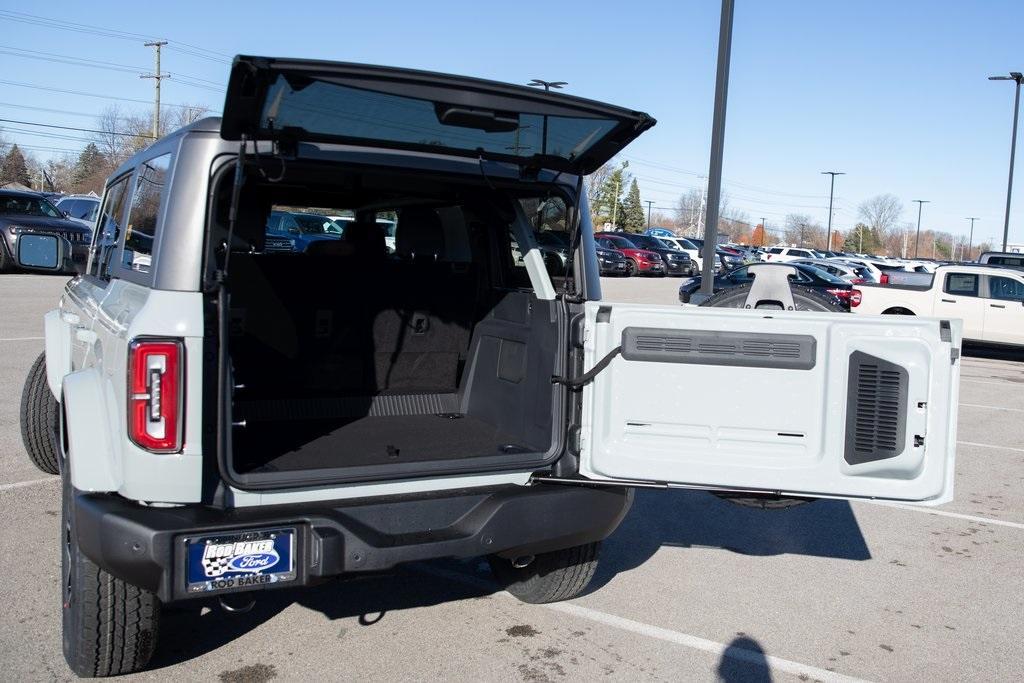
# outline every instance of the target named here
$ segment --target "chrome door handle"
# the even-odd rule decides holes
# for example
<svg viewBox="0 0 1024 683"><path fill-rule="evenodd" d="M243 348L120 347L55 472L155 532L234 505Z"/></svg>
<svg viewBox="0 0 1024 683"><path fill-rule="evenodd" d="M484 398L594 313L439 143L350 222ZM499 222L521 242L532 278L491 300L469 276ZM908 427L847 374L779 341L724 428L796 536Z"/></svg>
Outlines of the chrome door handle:
<svg viewBox="0 0 1024 683"><path fill-rule="evenodd" d="M949 303L956 303L956 301L954 300L945 299L941 299L942 302Z"/></svg>

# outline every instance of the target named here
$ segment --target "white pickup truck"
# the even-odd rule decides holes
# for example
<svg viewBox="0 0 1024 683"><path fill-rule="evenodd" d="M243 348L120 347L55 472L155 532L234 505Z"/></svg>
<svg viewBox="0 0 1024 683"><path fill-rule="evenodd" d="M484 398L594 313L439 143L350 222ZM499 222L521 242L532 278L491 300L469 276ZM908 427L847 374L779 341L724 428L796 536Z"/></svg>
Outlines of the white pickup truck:
<svg viewBox="0 0 1024 683"><path fill-rule="evenodd" d="M938 267L930 282L919 285L882 285L866 284L858 285L851 300L851 312L863 314L892 314L959 318L963 320L963 333L966 340L1024 346L1024 272L1002 267L963 265L951 265Z"/></svg>

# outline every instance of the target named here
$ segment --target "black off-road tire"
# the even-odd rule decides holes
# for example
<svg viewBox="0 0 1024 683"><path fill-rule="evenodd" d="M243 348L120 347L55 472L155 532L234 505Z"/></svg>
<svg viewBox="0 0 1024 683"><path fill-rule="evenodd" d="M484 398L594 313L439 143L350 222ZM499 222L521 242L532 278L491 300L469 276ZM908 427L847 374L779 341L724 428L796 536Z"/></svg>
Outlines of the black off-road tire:
<svg viewBox="0 0 1024 683"><path fill-rule="evenodd" d="M798 285L791 285L790 287L796 311L836 312L841 313L848 312L830 298L813 289ZM744 308L746 299L751 289L750 283L719 291L700 304L701 307ZM758 309L773 310L779 310L779 306L759 306Z"/></svg>
<svg viewBox="0 0 1024 683"><path fill-rule="evenodd" d="M597 569L600 541L537 555L530 564L522 568L516 568L510 560L493 555L488 558L495 577L509 593L523 602L534 604L552 603L571 599L580 595L587 588Z"/></svg>
<svg viewBox="0 0 1024 683"><path fill-rule="evenodd" d="M60 407L49 388L46 375L45 354L40 354L30 369L24 385L20 407L20 424L23 443L31 461L38 469L48 474L58 474Z"/></svg>
<svg viewBox="0 0 1024 683"><path fill-rule="evenodd" d="M160 602L154 594L115 578L89 560L79 549L72 503L73 493L66 467L63 476L63 506L61 533L61 585L63 652L68 666L78 677L102 677L120 675L140 671L148 664L156 646L160 617Z"/></svg>

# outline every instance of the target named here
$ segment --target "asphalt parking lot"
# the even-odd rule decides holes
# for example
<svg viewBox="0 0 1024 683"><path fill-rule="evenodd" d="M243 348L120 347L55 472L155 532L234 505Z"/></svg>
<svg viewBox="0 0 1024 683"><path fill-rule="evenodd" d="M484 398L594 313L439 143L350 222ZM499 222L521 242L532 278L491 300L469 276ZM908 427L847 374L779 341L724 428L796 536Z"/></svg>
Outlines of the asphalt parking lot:
<svg viewBox="0 0 1024 683"><path fill-rule="evenodd" d="M200 605L166 615L160 647L149 672L131 678L223 681L310 680L557 680L565 678L623 680L1024 680L1024 363L1008 354L975 353L963 360L955 502L933 510L826 500L784 511L748 511L701 492L640 492L625 523L604 546L602 566L590 593L566 604L527 606L498 591L480 562L435 562L409 566L389 575L327 584L310 590L269 592L248 614L232 615ZM0 508L4 516L0 544L0 665L7 680L62 680L71 676L61 657L58 567L59 486L30 465L21 445L17 405L25 373L42 348L42 314L57 302L63 278L3 274L0 280L0 388L7 398L0 405ZM678 280L604 280L606 300L674 303Z"/></svg>

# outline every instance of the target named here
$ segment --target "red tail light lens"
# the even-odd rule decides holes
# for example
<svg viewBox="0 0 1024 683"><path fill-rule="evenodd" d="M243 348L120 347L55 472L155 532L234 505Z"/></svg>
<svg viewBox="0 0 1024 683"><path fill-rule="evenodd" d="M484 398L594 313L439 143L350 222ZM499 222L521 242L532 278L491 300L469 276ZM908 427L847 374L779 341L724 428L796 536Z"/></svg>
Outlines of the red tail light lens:
<svg viewBox="0 0 1024 683"><path fill-rule="evenodd" d="M851 295L851 290L847 289L837 288L835 289L827 289L826 291L838 298L843 299L849 299Z"/></svg>
<svg viewBox="0 0 1024 683"><path fill-rule="evenodd" d="M142 448L155 453L171 453L180 451L182 447L184 390L183 377L185 359L183 343L178 340L135 340L130 344L128 364L128 430L130 439Z"/></svg>
<svg viewBox="0 0 1024 683"><path fill-rule="evenodd" d="M880 277L880 284L888 284L890 279L888 273L882 273Z"/></svg>
<svg viewBox="0 0 1024 683"><path fill-rule="evenodd" d="M855 278L850 281L852 285L853 284L862 284L866 281L862 278Z"/></svg>
<svg viewBox="0 0 1024 683"><path fill-rule="evenodd" d="M860 305L862 301L862 292L856 289L852 289L850 296L850 303L851 307L856 307Z"/></svg>

